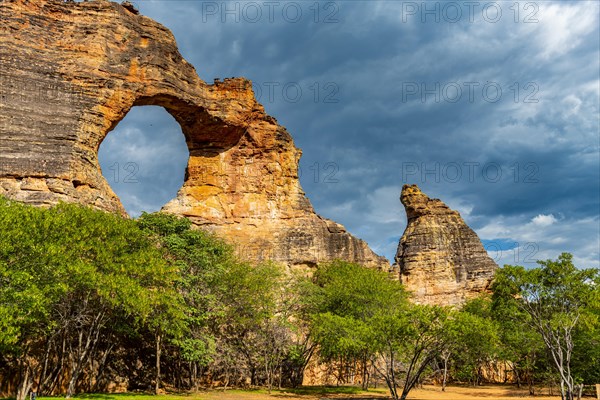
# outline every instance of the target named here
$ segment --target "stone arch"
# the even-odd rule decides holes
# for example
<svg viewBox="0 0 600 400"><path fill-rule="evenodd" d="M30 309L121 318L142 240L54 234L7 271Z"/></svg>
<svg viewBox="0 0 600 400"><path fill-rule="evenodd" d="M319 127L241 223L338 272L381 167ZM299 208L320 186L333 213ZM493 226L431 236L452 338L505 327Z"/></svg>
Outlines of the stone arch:
<svg viewBox="0 0 600 400"><path fill-rule="evenodd" d="M208 148L217 152L225 151L237 144L246 131L245 126L231 125L223 120L208 113L205 108L197 105L188 103L182 99L169 95L155 95L153 96L142 96L135 100L132 106L138 106L149 105L160 106L166 109L168 113L172 115L179 124L186 139L191 154L204 149Z"/></svg>
<svg viewBox="0 0 600 400"><path fill-rule="evenodd" d="M185 170L183 186L190 185L195 186L203 180L210 179L210 171L205 168L198 169L193 160L199 157L216 157L221 153L229 150L238 143L247 130L244 126L228 124L220 118L216 118L208 112L205 108L169 94L159 94L151 96L141 96L120 109L118 113L106 113L108 123L104 124L105 128L97 136L91 147L94 153L90 159L95 161L97 169L101 171L98 159L98 154L101 145L108 136L130 112L134 107L145 106L156 106L161 107L173 117L179 126L185 139L189 155ZM109 193L122 213L125 213L121 201L103 175L96 178L101 181L105 191Z"/></svg>
<svg viewBox="0 0 600 400"><path fill-rule="evenodd" d="M98 149L98 159L102 174L130 217L136 218L143 212L155 212L176 197L183 184L189 160L189 150L183 133L179 124L162 106L137 106L132 108L115 128L107 134Z"/></svg>

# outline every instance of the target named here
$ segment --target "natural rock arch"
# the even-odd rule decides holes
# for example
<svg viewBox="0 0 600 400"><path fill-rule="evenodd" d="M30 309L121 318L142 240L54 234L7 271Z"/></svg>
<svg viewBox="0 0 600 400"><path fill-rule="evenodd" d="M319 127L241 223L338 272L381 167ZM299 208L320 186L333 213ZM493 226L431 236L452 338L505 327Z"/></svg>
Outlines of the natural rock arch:
<svg viewBox="0 0 600 400"><path fill-rule="evenodd" d="M192 66L181 57L171 32L163 26L116 3L101 0L78 3L55 0L13 0L0 3L0 44L0 59L3 65L0 75L0 194L30 204L51 205L61 200L78 202L109 211L124 212L121 203L101 174L97 154L100 143L134 105L156 105L164 107L180 124L190 151L185 181L176 199L165 205L164 211L188 217L197 225L215 231L238 245L243 255L251 259L269 258L291 265L298 264L309 265L337 258L387 268L388 261L372 252L364 242L353 237L340 225L316 215L299 184L297 171L301 151L296 148L290 135L255 99L250 81L243 78L216 81L211 85L202 81Z"/></svg>
<svg viewBox="0 0 600 400"><path fill-rule="evenodd" d="M166 95L160 95L136 98L131 105L127 104L109 120L110 124L96 137L89 143L94 151L93 156L97 162L100 145L134 107L143 106L156 106L161 107L169 113L178 124L185 139L189 155L188 162L185 169L185 176L183 185L180 191L186 186L197 186L205 183L209 171L198 167L200 160L211 157L218 157L220 153L228 151L238 143L245 132L244 127L236 126L229 126L221 120L213 117L203 108L197 105L184 103L181 99ZM119 199L115 196L119 203L115 208L122 207ZM102 181L105 177L98 177Z"/></svg>
<svg viewBox="0 0 600 400"><path fill-rule="evenodd" d="M123 119L134 106L159 106L165 109L179 124L185 137L190 153L211 147L217 152L225 151L237 144L246 131L246 125L229 125L226 120L221 119L210 113L203 106L196 104L192 104L170 94L157 94L150 96L142 96L134 98L130 105L126 103L109 121L109 127L100 134L100 143ZM109 103L103 107L112 107ZM242 80L243 85L248 84Z"/></svg>
<svg viewBox="0 0 600 400"><path fill-rule="evenodd" d="M134 106L117 126L109 132L98 148L98 158L103 176L118 197L129 216L136 218L144 212L157 212L167 203L176 197L183 184L189 157L189 149L180 125L162 106Z"/></svg>

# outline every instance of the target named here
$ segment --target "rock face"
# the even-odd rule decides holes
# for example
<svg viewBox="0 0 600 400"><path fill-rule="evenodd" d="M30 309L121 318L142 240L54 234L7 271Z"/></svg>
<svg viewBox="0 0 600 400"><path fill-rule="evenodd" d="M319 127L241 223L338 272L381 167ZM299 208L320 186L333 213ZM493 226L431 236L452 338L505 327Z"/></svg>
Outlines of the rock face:
<svg viewBox="0 0 600 400"><path fill-rule="evenodd" d="M431 199L420 190L417 185L404 185L400 199L405 208L408 222L406 230L400 240L395 261L400 270L400 278L404 285L413 293L415 302L423 304L456 305L487 290L497 266L488 255L475 232L467 226L457 211L452 210L439 199Z"/></svg>
<svg viewBox="0 0 600 400"><path fill-rule="evenodd" d="M175 199L164 206L164 211L188 217L198 226L211 230L235 243L242 256L252 260L271 259L291 265L311 265L336 258L358 262L374 267L389 268L388 260L378 256L362 241L353 237L340 225L317 215L300 187L297 170L301 153L286 130L256 101L250 81L240 78L204 83L192 66L183 59L169 30L130 7L103 0L76 3L59 0L3 0L0 6L0 195L35 205L50 205L62 200L90 205L103 210L125 213L121 203L101 174L97 148L134 105L156 105L164 107L180 124L190 152L184 183Z"/></svg>

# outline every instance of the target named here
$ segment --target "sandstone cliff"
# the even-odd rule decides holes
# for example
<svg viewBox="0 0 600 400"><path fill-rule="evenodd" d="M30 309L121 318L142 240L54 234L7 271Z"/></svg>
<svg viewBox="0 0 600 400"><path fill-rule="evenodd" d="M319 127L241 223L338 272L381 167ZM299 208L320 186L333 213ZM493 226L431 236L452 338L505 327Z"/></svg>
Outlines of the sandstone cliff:
<svg viewBox="0 0 600 400"><path fill-rule="evenodd" d="M352 236L340 225L317 215L300 187L297 170L301 153L286 130L256 101L250 82L242 78L204 83L192 66L183 59L169 30L131 8L103 0L78 3L59 0L4 0L0 7L0 195L36 205L50 205L62 200L82 203L104 210L124 213L121 203L101 174L98 158L98 148L103 140L134 105L156 105L164 107L180 124L190 151L185 181L176 198L164 206L164 211L188 217L197 225L212 230L234 242L242 256L254 260L271 259L291 265L311 265L336 258L388 269L387 259L378 256L362 241Z"/></svg>
<svg viewBox="0 0 600 400"><path fill-rule="evenodd" d="M401 280L408 290L413 292L415 302L423 304L456 305L486 290L492 278L497 265L488 255L475 232L467 226L457 211L452 210L439 199L431 199L420 190L417 185L404 185L400 199L406 210L408 223L399 244L395 260L398 267Z"/></svg>

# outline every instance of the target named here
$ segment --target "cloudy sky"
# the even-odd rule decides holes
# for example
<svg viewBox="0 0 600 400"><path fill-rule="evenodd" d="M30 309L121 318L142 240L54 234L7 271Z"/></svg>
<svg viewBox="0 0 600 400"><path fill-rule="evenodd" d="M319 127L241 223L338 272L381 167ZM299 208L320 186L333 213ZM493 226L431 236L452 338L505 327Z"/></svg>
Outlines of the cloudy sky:
<svg viewBox="0 0 600 400"><path fill-rule="evenodd" d="M407 219L398 198L403 183L417 183L428 196L440 198L458 211L477 233L496 262L534 266L536 259L556 258L561 251L572 252L579 267L599 267L600 251L600 62L599 1L478 2L334 1L135 1L141 12L172 29L182 54L205 81L239 75L251 79L257 96L269 113L288 129L303 152L300 181L318 213L345 225L349 231L368 242L376 252L392 259ZM188 153L178 124L161 108L136 106L104 142L100 154L103 172L131 215L157 210L175 195L182 182Z"/></svg>

